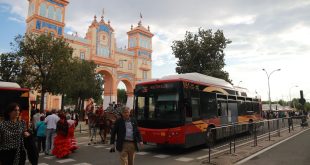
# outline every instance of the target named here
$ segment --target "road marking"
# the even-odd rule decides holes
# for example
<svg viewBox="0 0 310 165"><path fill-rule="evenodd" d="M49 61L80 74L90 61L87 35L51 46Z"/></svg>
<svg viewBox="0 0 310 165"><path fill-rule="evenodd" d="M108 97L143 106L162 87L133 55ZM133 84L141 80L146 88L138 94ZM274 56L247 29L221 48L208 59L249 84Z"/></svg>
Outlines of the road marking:
<svg viewBox="0 0 310 165"><path fill-rule="evenodd" d="M146 155L150 153L148 152L138 152L135 154L140 155Z"/></svg>
<svg viewBox="0 0 310 165"><path fill-rule="evenodd" d="M39 156L41 156L45 155L45 153L39 153Z"/></svg>
<svg viewBox="0 0 310 165"><path fill-rule="evenodd" d="M76 144L79 145L88 144L87 140L86 142L80 142Z"/></svg>
<svg viewBox="0 0 310 165"><path fill-rule="evenodd" d="M109 150L112 148L110 147L104 149Z"/></svg>
<svg viewBox="0 0 310 165"><path fill-rule="evenodd" d="M89 137L79 137L82 139L89 139Z"/></svg>
<svg viewBox="0 0 310 165"><path fill-rule="evenodd" d="M62 160L61 160L55 162L61 163L65 163L75 161L74 159L64 159Z"/></svg>
<svg viewBox="0 0 310 165"><path fill-rule="evenodd" d="M174 160L185 162L188 162L193 160L195 159L191 158L182 157L180 158Z"/></svg>
<svg viewBox="0 0 310 165"><path fill-rule="evenodd" d="M50 160L56 157L53 156L47 156L43 158L47 159L51 159Z"/></svg>
<svg viewBox="0 0 310 165"><path fill-rule="evenodd" d="M102 148L107 146L98 145L93 147L98 148Z"/></svg>
<svg viewBox="0 0 310 165"><path fill-rule="evenodd" d="M242 164L255 157L273 148L291 139L306 131L310 129L310 128L307 129L302 131L294 135L293 135L290 137L274 144L254 154L236 163L235 165L239 165Z"/></svg>
<svg viewBox="0 0 310 165"><path fill-rule="evenodd" d="M44 163L40 163L37 165L49 165L45 163Z"/></svg>
<svg viewBox="0 0 310 165"><path fill-rule="evenodd" d="M77 164L73 164L76 165L93 165L89 163L79 163Z"/></svg>
<svg viewBox="0 0 310 165"><path fill-rule="evenodd" d="M166 158L171 156L169 155L160 154L158 155L153 156L153 157L160 158Z"/></svg>

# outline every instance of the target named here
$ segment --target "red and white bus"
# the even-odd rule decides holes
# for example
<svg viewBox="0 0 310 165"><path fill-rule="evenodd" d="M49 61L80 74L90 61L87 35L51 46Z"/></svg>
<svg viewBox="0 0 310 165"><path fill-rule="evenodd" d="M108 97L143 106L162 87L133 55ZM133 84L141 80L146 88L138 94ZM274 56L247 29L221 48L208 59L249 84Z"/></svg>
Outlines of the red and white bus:
<svg viewBox="0 0 310 165"><path fill-rule="evenodd" d="M3 113L5 109L6 108L7 108L10 103L18 103L20 106L20 115L22 120L26 121L27 124L29 124L30 118L29 98L29 89L25 88L21 88L17 83L0 81L0 121L3 120Z"/></svg>
<svg viewBox="0 0 310 165"><path fill-rule="evenodd" d="M227 135L217 133L213 128L220 127L227 125L238 124L237 133L248 131L248 125L238 125L241 123L250 123L254 121L262 120L261 113L261 102L259 98L246 96L247 94L234 87L229 83L224 80L196 73L183 74L167 76L160 79L151 80L138 83L135 88L135 102L134 111L144 142L182 146L186 148L199 145L204 144L208 141L213 141L222 138Z"/></svg>

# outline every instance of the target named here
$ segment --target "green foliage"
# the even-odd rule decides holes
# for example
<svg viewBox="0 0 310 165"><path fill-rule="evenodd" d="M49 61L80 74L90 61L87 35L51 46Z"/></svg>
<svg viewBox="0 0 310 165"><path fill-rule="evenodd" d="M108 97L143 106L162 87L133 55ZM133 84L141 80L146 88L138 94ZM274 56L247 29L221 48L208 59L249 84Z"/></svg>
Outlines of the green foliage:
<svg viewBox="0 0 310 165"><path fill-rule="evenodd" d="M71 105L75 100L80 102L87 98L93 98L99 101L103 99L101 98L102 92L103 80L101 76L96 74L95 71L96 65L92 62L75 59L72 58L73 49L69 45L63 38L55 38L49 35L43 35L28 34L24 36L17 36L14 43L11 44L16 52L17 53L12 53L2 54L0 58L1 60L1 67L0 65L1 72L0 76L7 81L14 81L19 83L26 87L38 90L42 93L48 92L55 94L61 94L66 96L64 102ZM44 95L41 95L41 109L43 109Z"/></svg>
<svg viewBox="0 0 310 165"><path fill-rule="evenodd" d="M13 82L18 82L20 75L21 77L22 70L22 66L21 61L22 63L21 57L17 55L19 54L13 53L2 53L0 56L0 79L4 81Z"/></svg>
<svg viewBox="0 0 310 165"><path fill-rule="evenodd" d="M54 79L53 73L60 72L59 70L63 70L66 65L68 64L71 59L73 50L69 45L63 38L54 38L50 35L43 35L28 34L23 37L18 36L15 40L19 49L19 54L23 57L24 61L23 68L28 71L30 84L32 88L40 90L44 93L47 92L53 92L53 85L62 79Z"/></svg>
<svg viewBox="0 0 310 165"><path fill-rule="evenodd" d="M23 63L22 67L25 72L27 76L26 83L28 87L38 90L42 93L50 92L54 93L59 91L55 90L55 86L63 80L59 77L55 78L57 76L53 75L62 71L67 66L71 59L73 50L69 45L63 38L55 38L50 35L45 35L27 34L24 36L16 36L14 45L18 53L23 59ZM41 109L43 109L44 95L41 95Z"/></svg>
<svg viewBox="0 0 310 165"><path fill-rule="evenodd" d="M288 105L288 102L285 101L281 99L278 101L278 104L282 105L280 106L284 106Z"/></svg>
<svg viewBox="0 0 310 165"><path fill-rule="evenodd" d="M74 99L81 99L83 100L89 98L93 98L96 100L101 100L101 98L103 90L103 81L102 77L96 74L95 71L96 66L93 62L75 59L66 67L66 74L62 75L64 77L64 81L63 82L59 87L63 88L62 91L64 91L67 96Z"/></svg>
<svg viewBox="0 0 310 165"><path fill-rule="evenodd" d="M227 45L232 42L224 37L223 31L217 30L214 34L211 29L206 30L199 28L197 34L193 34L192 32L186 32L184 40L174 41L172 47L173 53L178 60L177 65L176 72L180 74L181 73L185 73L196 72L207 75L223 79L229 82L232 82L229 78L229 73L223 70L225 65L224 58L225 55L224 50Z"/></svg>
<svg viewBox="0 0 310 165"><path fill-rule="evenodd" d="M126 90L124 89L117 89L117 100L119 103L126 104L127 100Z"/></svg>

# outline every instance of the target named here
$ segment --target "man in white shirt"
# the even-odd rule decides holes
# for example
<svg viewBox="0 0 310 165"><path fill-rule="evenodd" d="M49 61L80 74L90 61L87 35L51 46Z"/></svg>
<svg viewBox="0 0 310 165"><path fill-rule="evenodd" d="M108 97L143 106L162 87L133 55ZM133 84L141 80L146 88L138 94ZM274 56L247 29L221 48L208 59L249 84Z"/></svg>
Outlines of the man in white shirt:
<svg viewBox="0 0 310 165"><path fill-rule="evenodd" d="M46 133L46 149L45 153L46 155L50 154L54 147L54 139L56 135L57 122L61 119L56 115L56 110L52 110L52 114L48 116L45 118L45 122L47 126Z"/></svg>

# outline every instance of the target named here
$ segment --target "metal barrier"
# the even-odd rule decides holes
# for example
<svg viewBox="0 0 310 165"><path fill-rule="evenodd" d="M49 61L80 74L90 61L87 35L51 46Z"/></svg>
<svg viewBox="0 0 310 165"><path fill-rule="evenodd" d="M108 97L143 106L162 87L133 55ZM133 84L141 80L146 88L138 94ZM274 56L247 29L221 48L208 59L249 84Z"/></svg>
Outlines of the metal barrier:
<svg viewBox="0 0 310 165"><path fill-rule="evenodd" d="M233 149L234 154L236 151L236 142L242 141L244 137L245 136L238 137L236 136L242 133L246 133L246 137L245 135L246 140L250 140L253 139L253 145L254 147L258 146L258 137L261 136L265 135L268 130L268 140L270 141L272 136L271 135L271 134L275 134L280 137L281 135L281 130L286 128L287 126L290 134L291 130L291 127L294 132L294 125L298 124L298 122L304 123L304 117L302 122L302 119L289 117L290 118L279 118L261 121L256 122L240 123L234 123L220 127L212 128L211 131L213 134L215 131L216 140L222 139L226 140L223 142L228 142L230 155L231 154ZM208 144L209 154L209 164L211 160L211 152L214 144L209 143L211 144ZM235 140L237 139L238 141Z"/></svg>

